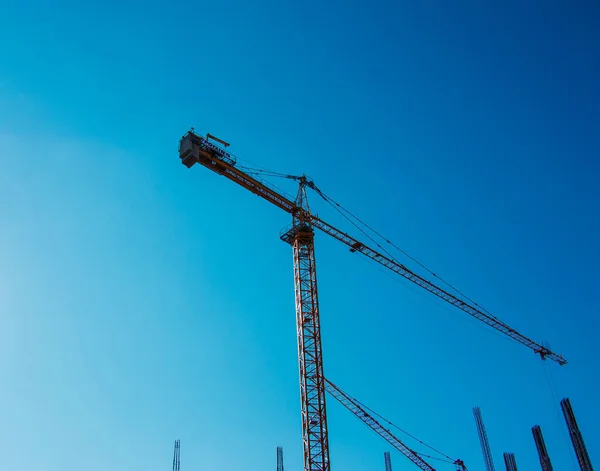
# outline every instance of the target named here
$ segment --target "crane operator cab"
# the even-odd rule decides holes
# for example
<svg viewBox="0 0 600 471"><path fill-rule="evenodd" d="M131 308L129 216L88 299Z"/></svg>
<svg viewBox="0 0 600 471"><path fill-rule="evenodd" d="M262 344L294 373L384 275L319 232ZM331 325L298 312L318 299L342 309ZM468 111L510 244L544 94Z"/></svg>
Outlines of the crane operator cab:
<svg viewBox="0 0 600 471"><path fill-rule="evenodd" d="M230 165L235 165L235 158L225 150L230 144L208 133L205 139L194 132L193 128L181 138L179 146L179 152L182 162L186 167L190 168L194 163L199 162L206 166L207 161L211 161L214 165L219 161L228 163Z"/></svg>

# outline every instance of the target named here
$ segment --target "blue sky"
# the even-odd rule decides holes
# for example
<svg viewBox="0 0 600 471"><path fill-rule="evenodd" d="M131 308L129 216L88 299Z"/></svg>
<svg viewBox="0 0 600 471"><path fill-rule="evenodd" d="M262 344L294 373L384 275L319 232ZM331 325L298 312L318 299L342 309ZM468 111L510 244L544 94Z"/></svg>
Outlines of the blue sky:
<svg viewBox="0 0 600 471"><path fill-rule="evenodd" d="M326 375L341 387L414 434L477 470L484 469L471 408L481 406L498 470L503 451L514 452L520 468L539 469L530 427L540 423L556 469L575 469L553 394L570 397L593 460L600 458L598 355L599 204L600 14L594 2L459 2L309 2L291 7L280 2L23 2L3 1L0 16L0 370L5 385L0 390L0 469L40 470L170 470L174 438L181 438L182 469L265 471L275 466L275 446L283 445L287 471L302 470L291 249L278 239L279 230L290 222L284 213L202 168L186 169L177 158L178 139L191 126L227 139L238 156L275 171L310 175L321 189L511 325L538 341L547 340L571 362L565 367L542 363L526 349L503 339L362 260L322 234L316 239ZM390 448L332 400L328 401L332 470L383 469L383 452ZM315 194L310 202L323 218L351 231ZM405 458L393 453L394 470L415 469Z"/></svg>

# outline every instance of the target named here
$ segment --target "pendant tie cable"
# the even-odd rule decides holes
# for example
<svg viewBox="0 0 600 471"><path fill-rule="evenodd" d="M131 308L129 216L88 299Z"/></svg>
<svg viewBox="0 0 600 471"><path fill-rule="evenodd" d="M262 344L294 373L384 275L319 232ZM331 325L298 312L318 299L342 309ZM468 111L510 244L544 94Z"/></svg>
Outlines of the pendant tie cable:
<svg viewBox="0 0 600 471"><path fill-rule="evenodd" d="M252 167L238 164L235 167L247 174L252 176L261 183L270 189L275 190L289 199L293 200L294 198L292 195L273 183L265 179L265 177L274 177L294 180L298 180L300 177L271 171L255 165L254 163ZM241 161L248 162L232 153L229 154L237 159L235 161Z"/></svg>

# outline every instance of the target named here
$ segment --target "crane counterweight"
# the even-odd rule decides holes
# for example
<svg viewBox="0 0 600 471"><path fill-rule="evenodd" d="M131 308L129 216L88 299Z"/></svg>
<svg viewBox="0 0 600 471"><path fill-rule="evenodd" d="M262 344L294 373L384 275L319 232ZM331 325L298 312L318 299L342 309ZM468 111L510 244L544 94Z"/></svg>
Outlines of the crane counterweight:
<svg viewBox="0 0 600 471"><path fill-rule="evenodd" d="M209 159L212 165L219 166L219 162L223 161L231 165L236 165L235 158L229 153L217 145L209 141L209 137L221 143L225 146L229 146L229 144L209 134L204 138L190 131L184 135L180 141L179 150L180 157L184 165L189 168L196 162L202 163Z"/></svg>

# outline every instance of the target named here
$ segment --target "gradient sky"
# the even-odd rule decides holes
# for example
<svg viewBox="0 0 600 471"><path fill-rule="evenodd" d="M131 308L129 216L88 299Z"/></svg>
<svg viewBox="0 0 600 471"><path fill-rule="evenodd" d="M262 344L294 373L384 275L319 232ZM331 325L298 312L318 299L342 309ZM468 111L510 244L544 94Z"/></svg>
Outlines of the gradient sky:
<svg viewBox="0 0 600 471"><path fill-rule="evenodd" d="M229 140L237 156L275 171L310 175L324 191L509 324L538 341L546 340L570 361L566 367L542 362L524 347L504 339L356 256L321 233L316 241L326 375L345 390L428 443L482 471L483 464L471 408L481 406L498 471L503 468L502 451L514 452L520 469L539 469L530 427L540 423L556 470L575 469L556 400L570 396L593 461L600 460L599 356L600 200L600 10L595 2L440 1L404 2L181 2L61 2L4 0L0 6L0 297L0 468L28 471L155 471L171 469L173 439L181 439L182 471L274 471L276 445L283 445L287 471L302 471L301 437L291 249L277 235L291 221L283 212L203 168L186 169L177 158L178 139L191 126ZM383 470L383 452L391 448L331 399L328 403L332 471ZM352 229L314 194L311 203L321 217L352 233ZM401 455L392 453L394 471L417 469ZM292 194L295 185L276 181Z"/></svg>

